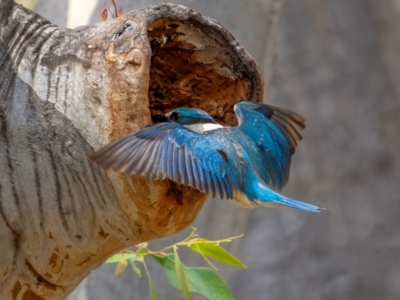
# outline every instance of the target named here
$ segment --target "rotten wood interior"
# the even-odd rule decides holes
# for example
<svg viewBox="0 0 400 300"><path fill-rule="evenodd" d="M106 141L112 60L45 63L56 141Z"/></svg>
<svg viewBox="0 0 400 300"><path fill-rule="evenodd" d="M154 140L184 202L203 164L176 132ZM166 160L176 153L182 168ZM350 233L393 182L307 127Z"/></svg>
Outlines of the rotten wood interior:
<svg viewBox="0 0 400 300"><path fill-rule="evenodd" d="M149 38L152 51L150 71L149 98L151 113L155 114L167 112L178 106L183 106L200 108L208 112L219 122L226 125L236 125L236 119L233 113L233 105L240 101L248 100L251 81L243 75L244 67L239 64L243 63L239 59L234 60L238 55L233 52L232 48L224 47L227 43L216 31L201 24L197 24L192 21L182 21L160 18L151 23L148 29Z"/></svg>

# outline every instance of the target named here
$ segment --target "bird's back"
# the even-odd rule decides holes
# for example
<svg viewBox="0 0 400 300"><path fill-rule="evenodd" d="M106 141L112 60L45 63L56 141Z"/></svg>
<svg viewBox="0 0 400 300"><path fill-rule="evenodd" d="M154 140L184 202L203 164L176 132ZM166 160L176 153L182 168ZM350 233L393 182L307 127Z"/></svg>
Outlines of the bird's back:
<svg viewBox="0 0 400 300"><path fill-rule="evenodd" d="M225 141L228 162L233 169L233 172L237 173L241 178L242 183L245 178L246 174L249 170L249 168L254 170L263 181L267 180L265 169L266 167L262 152L253 140L241 130L236 127L224 127L206 132L205 134L222 141Z"/></svg>
<svg viewBox="0 0 400 300"><path fill-rule="evenodd" d="M261 172L266 174L267 178L266 182L275 188L282 189L288 183L291 159L298 142L302 138L299 132L305 127L303 118L297 114L289 111L268 105L250 102L242 102L235 105L235 109L239 122L238 128L246 134L258 147L261 151L266 168Z"/></svg>

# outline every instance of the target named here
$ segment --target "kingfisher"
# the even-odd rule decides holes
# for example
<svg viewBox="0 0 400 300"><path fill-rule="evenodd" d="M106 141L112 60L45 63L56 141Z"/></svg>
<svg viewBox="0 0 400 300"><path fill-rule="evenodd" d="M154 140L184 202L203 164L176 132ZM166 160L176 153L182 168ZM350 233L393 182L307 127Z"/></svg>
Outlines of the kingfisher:
<svg viewBox="0 0 400 300"><path fill-rule="evenodd" d="M286 206L312 212L318 212L325 209L320 207L283 196L274 190L280 190L288 183L291 158L301 137L299 130L304 129L305 120L296 113L269 105L250 102L240 102L233 107L238 119L238 127L226 127L219 124L206 112L195 108L179 107L166 114L157 115L152 118L155 123L123 137L109 144L88 156L90 160L105 169L111 169L118 172L160 180L167 178L179 184L191 187L211 196L231 200L240 207L253 208L258 206L271 207Z"/></svg>

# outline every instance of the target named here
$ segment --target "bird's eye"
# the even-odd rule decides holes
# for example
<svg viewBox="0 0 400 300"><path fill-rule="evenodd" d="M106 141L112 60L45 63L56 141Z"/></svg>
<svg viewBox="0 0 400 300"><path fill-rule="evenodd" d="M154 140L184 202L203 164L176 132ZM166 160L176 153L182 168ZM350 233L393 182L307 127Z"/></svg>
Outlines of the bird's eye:
<svg viewBox="0 0 400 300"><path fill-rule="evenodd" d="M170 119L175 122L179 120L181 116L180 115L179 113L175 112L174 112L170 115Z"/></svg>

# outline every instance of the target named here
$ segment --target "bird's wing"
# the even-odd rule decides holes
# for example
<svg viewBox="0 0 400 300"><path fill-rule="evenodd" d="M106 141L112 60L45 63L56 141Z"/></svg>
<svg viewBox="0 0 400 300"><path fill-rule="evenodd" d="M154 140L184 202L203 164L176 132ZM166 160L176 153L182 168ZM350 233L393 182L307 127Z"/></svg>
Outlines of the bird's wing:
<svg viewBox="0 0 400 300"><path fill-rule="evenodd" d="M89 159L105 169L111 169L117 172L124 172L131 175L144 176L154 179L162 179L167 178L178 183L195 188L205 193L222 198L231 199L236 186L234 182L231 169L227 162L225 155L223 151L225 147L224 142L212 137L205 136L188 130L176 123L164 123L162 124L149 126L122 138L89 155Z"/></svg>
<svg viewBox="0 0 400 300"><path fill-rule="evenodd" d="M264 154L265 163L267 167L266 176L266 182L273 187L280 190L287 184L289 177L291 158L295 151L295 149L302 137L299 131L305 128L305 120L299 115L290 111L275 107L270 105L244 102L236 104L235 109L237 113L239 121L239 128L254 141Z"/></svg>

